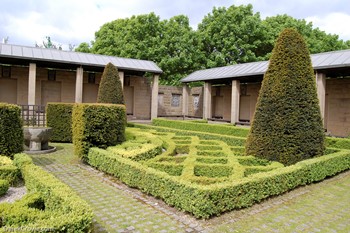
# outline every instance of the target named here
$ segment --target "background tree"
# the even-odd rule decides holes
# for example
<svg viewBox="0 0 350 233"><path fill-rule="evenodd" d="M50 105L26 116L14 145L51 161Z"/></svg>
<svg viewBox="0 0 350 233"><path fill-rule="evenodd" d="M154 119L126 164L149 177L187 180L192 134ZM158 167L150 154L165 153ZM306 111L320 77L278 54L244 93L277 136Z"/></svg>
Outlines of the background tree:
<svg viewBox="0 0 350 233"><path fill-rule="evenodd" d="M202 65L205 61L204 53L200 51L199 40L196 33L189 25L189 20L187 16L179 15L163 22L163 36L160 42L162 50L161 51L161 56L158 64L164 72L163 74L162 83L173 85L178 85L180 84L179 80L189 74L196 70L206 68Z"/></svg>
<svg viewBox="0 0 350 233"><path fill-rule="evenodd" d="M324 132L317 94L314 74L308 49L303 37L294 29L285 29L280 35L273 50L267 72L265 73L258 99L255 113L249 135L246 144L246 154L280 162L286 165L290 165L302 160L316 156L322 155L324 150Z"/></svg>
<svg viewBox="0 0 350 233"><path fill-rule="evenodd" d="M124 100L123 91L122 87L117 68L111 63L108 63L105 68L103 72L99 87L97 101L97 103L103 103L120 104L124 104Z"/></svg>
<svg viewBox="0 0 350 233"><path fill-rule="evenodd" d="M174 85L180 84L179 80L195 70L228 65L269 59L277 37L284 28L296 28L304 37L312 54L315 53L350 48L350 41L341 41L337 35L328 34L320 30L304 20L299 20L287 15L279 15L261 20L259 13L253 13L253 5L247 5L213 8L212 12L203 18L196 31L190 27L188 17L183 15L176 16L168 20L162 20L153 13L112 21L105 24L95 34L95 40L91 44L84 42L79 45L76 51L139 59L151 60L157 63L164 72L160 78L161 84Z"/></svg>
<svg viewBox="0 0 350 233"><path fill-rule="evenodd" d="M314 28L313 24L303 19L296 19L285 14L271 17L267 17L266 19L262 21L262 26L264 33L262 41L263 45L261 47L262 51L259 52L264 55L267 60L270 56L276 40L281 31L287 28L294 28L303 36L306 41L308 47L311 54L344 49L350 48L348 43L342 40L340 40L338 35L332 34L328 34L318 28Z"/></svg>
<svg viewBox="0 0 350 233"><path fill-rule="evenodd" d="M202 45L201 45L207 59L206 68L215 67L254 61L261 60L261 55L256 53L256 49L260 46L262 37L261 25L261 21L259 13L253 13L253 8L251 4L247 5L235 6L233 5L228 8L222 7L213 9L212 13L207 15L198 26L198 34L201 39Z"/></svg>
<svg viewBox="0 0 350 233"><path fill-rule="evenodd" d="M160 20L160 18L153 13L146 15L133 16L130 18L120 19L104 24L95 34L95 42L93 43L92 50L95 53L116 56L131 58L143 59L156 58L155 61L159 61L158 56L162 56L160 52L163 49L159 46L163 35L163 24Z"/></svg>
<svg viewBox="0 0 350 233"><path fill-rule="evenodd" d="M80 45L76 48L75 49L76 52L91 53L92 52L90 44L86 42L82 42L84 43L78 44Z"/></svg>

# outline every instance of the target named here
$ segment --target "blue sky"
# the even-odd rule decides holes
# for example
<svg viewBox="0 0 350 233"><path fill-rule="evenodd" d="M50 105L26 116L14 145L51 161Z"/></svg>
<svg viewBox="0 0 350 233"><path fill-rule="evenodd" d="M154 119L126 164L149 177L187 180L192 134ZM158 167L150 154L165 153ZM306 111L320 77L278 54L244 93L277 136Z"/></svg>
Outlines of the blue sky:
<svg viewBox="0 0 350 233"><path fill-rule="evenodd" d="M228 7L232 5L238 5L251 3L255 12L260 12L262 18L279 14L287 14L299 19L305 19L312 22L314 26L318 27L326 32L339 35L341 39L350 40L350 5L348 0L173 0L171 1L165 0L55 0L1 0L0 15L0 40L9 36L9 43L32 46L36 43L41 44L46 36L50 36L55 43L61 44L65 47L69 44L73 44L78 45L82 42L88 42L94 39L94 33L105 23L120 18L132 17L132 15L145 14L152 12L164 19L181 14L187 15L193 28L195 28L200 23L204 16L211 12L214 6L219 7L223 6Z"/></svg>

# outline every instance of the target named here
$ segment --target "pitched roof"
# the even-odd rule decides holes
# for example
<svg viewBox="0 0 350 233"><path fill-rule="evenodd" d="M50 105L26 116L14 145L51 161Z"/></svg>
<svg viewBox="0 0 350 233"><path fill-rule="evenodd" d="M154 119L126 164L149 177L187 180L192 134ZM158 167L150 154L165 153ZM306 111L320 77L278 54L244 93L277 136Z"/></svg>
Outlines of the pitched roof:
<svg viewBox="0 0 350 233"><path fill-rule="evenodd" d="M247 77L252 76L263 75L267 71L268 65L268 61L262 61L260 62L255 62L239 64L222 67L208 69L196 71L181 80L181 82L187 83L188 82L202 81L223 79L241 77ZM329 69L335 68L350 67L350 50L342 50L338 51L335 51L316 54L311 55L312 63L314 70Z"/></svg>
<svg viewBox="0 0 350 233"><path fill-rule="evenodd" d="M155 63L151 61L134 59L94 54L75 52L52 49L33 47L5 44L0 43L0 57L6 57L26 60L39 61L44 61L62 63L91 66L103 67L110 62L116 66L120 69L129 70L148 72L157 73L162 73L162 71Z"/></svg>

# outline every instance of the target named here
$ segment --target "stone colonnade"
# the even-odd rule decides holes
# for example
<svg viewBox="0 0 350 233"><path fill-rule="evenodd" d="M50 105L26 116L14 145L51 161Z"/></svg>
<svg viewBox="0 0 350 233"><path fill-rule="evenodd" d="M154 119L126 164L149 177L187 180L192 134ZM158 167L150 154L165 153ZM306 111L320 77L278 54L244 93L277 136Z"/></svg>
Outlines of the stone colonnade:
<svg viewBox="0 0 350 233"><path fill-rule="evenodd" d="M240 80L232 80L231 99L231 117L230 122L233 124L239 122L240 96ZM325 125L325 110L326 88L326 74L317 72L316 75L316 82L317 92L321 113L322 118ZM212 118L212 84L209 82L205 82L203 90L204 90L203 97L204 95L203 102L203 119L207 119ZM184 102L183 111L183 115L187 115L186 111L189 111L186 107L188 103L188 88L186 83L183 87L183 94Z"/></svg>
<svg viewBox="0 0 350 233"><path fill-rule="evenodd" d="M29 70L28 93L28 105L36 105L36 72L37 68L36 63L30 63L29 66ZM155 118L157 117L158 103L158 91L159 75L154 73L153 78L152 85L151 108L151 119ZM82 103L83 101L83 74L84 72L83 67L77 67L76 73L75 92L75 102L78 103ZM124 85L124 73L123 71L119 71L119 75L121 83L122 83L122 88Z"/></svg>

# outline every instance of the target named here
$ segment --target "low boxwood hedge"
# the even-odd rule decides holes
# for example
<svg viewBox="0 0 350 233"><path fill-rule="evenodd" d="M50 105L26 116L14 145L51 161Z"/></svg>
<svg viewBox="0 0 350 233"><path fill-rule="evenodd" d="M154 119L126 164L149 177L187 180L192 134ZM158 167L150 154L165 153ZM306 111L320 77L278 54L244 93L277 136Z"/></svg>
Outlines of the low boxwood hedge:
<svg viewBox="0 0 350 233"><path fill-rule="evenodd" d="M107 148L109 146L113 146L122 143L125 139L126 115L126 110L124 105L108 104L75 104L73 108L73 114L72 121L74 153L80 158L85 159L89 149L91 147Z"/></svg>
<svg viewBox="0 0 350 233"><path fill-rule="evenodd" d="M52 127L52 134L50 140L50 141L57 142L72 142L72 114L74 103L48 103L46 109L46 113L47 125L48 127Z"/></svg>
<svg viewBox="0 0 350 233"><path fill-rule="evenodd" d="M5 194L6 194L7 190L8 192L9 186L9 182L6 180L0 179L0 197Z"/></svg>
<svg viewBox="0 0 350 233"><path fill-rule="evenodd" d="M130 127L135 127L145 129L152 129L156 130L160 132L172 132L177 134L175 135L190 136L197 136L201 139L208 140L217 140L222 141L226 143L231 146L244 146L246 138L244 137L233 136L227 135L223 135L219 133L212 133L196 131L184 130L166 127L160 126L149 125L133 123L128 123L129 128ZM200 123L199 123L201 125L205 125ZM194 124L196 123L191 123Z"/></svg>
<svg viewBox="0 0 350 233"><path fill-rule="evenodd" d="M32 163L31 159L26 154L16 154L14 158L14 163L20 168L28 193L25 198L12 204L8 203L4 203L0 204L0 232L10 229L20 229L26 232L37 232L40 230L54 232L90 232L92 221L92 211L86 202L77 196L68 186L64 184L55 177Z"/></svg>
<svg viewBox="0 0 350 233"><path fill-rule="evenodd" d="M224 124L215 124L201 123L188 121L174 120L170 120L157 118L152 120L152 124L156 126L168 127L171 128L184 130L195 131L211 133L217 134L230 135L240 137L247 137L248 133L249 133L249 129L227 124L223 125Z"/></svg>
<svg viewBox="0 0 350 233"><path fill-rule="evenodd" d="M136 161L145 160L155 157L157 155L161 154L163 146L165 148L164 142L156 136L150 133L144 132L139 131L134 129L129 129L129 133L133 134L133 139L129 140L124 143L120 145L112 146L107 148L108 151L112 151L113 153Z"/></svg>
<svg viewBox="0 0 350 233"><path fill-rule="evenodd" d="M20 179L20 172L18 168L14 165L12 160L8 157L4 156L0 156L0 179L6 180L9 184L14 185L16 185Z"/></svg>

